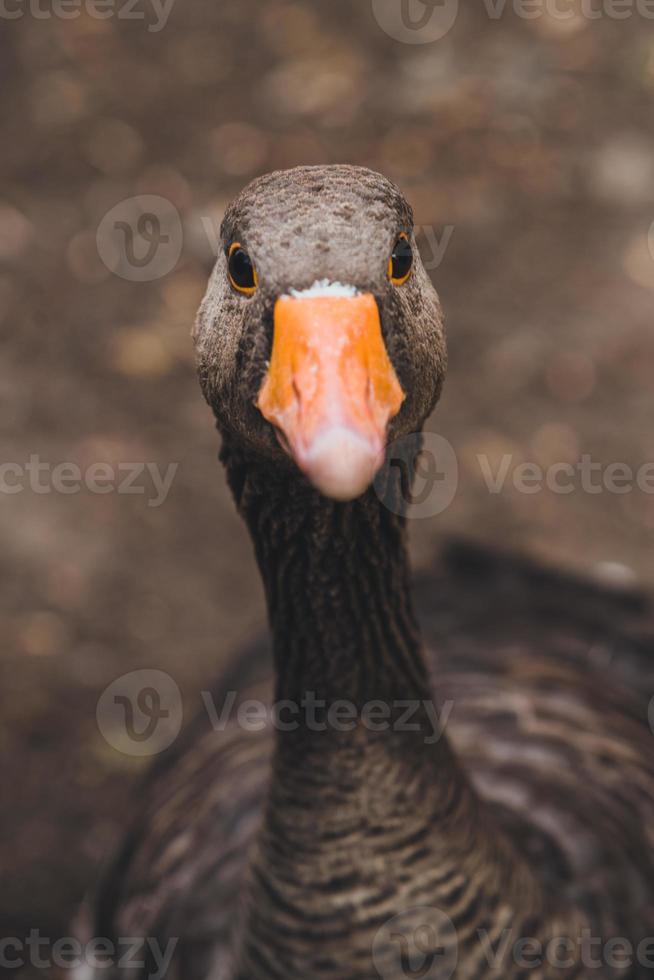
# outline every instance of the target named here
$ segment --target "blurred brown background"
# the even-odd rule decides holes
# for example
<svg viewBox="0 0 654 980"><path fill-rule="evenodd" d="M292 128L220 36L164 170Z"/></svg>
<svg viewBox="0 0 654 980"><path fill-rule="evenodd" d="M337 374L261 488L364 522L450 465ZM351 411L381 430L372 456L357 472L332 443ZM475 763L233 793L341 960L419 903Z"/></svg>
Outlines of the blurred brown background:
<svg viewBox="0 0 654 980"><path fill-rule="evenodd" d="M653 494L487 492L476 454L548 464L591 454L596 462L638 465L653 460L654 264L647 237L654 215L654 24L633 8L631 17L518 17L509 9L493 20L480 0L462 5L451 31L431 43L411 44L388 33L400 0L305 2L176 0L164 25L146 0L133 8L144 19L97 15L82 1L76 18L15 1L21 17L0 19L1 132L0 279L2 460L24 465L32 453L48 464L140 461L179 466L170 493L161 507L149 507L146 494L0 493L2 644L2 786L4 830L0 838L0 915L3 935L62 934L102 855L128 820L130 788L148 760L123 754L107 743L95 722L98 697L111 680L138 667L160 668L176 678L189 716L223 663L264 627L262 599L248 541L231 505L216 458L218 441L195 379L189 331L211 265L210 229L235 191L259 172L304 163L354 161L383 171L400 183L415 206L417 222L438 238L454 228L434 277L448 317L451 363L448 385L431 426L457 447L459 491L447 511L412 527L416 564L424 567L445 534L456 533L527 552L586 573L652 585ZM96 247L97 228L108 210L136 195L161 195L177 209L183 225L183 250L173 270L152 281L132 281L107 269Z"/></svg>

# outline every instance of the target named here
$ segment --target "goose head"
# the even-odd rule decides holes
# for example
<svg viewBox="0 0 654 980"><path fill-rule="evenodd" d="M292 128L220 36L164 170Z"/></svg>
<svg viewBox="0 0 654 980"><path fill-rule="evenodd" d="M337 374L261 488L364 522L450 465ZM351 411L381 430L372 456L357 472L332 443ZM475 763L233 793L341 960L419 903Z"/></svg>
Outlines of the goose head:
<svg viewBox="0 0 654 980"><path fill-rule="evenodd" d="M250 183L227 209L221 229L221 249L196 321L195 336L201 386L223 432L272 466L293 467L323 495L342 502L356 498L370 486L391 440L419 431L439 396L445 371L446 351L439 300L421 261L414 235L412 209L396 186L380 174L354 166L301 167L266 175Z"/></svg>

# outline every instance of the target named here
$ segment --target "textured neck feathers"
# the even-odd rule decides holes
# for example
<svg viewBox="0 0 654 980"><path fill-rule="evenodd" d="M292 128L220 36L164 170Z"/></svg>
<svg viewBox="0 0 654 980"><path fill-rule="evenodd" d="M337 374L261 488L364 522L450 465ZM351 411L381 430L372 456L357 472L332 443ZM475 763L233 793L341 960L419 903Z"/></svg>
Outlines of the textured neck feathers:
<svg viewBox="0 0 654 980"><path fill-rule="evenodd" d="M250 530L264 583L273 633L277 700L290 707L292 723L277 728L270 793L251 869L251 903L241 945L238 978L281 977L370 978L371 946L380 924L409 907L434 905L452 915L494 917L513 908L537 918L542 912L542 895L533 877L479 802L440 729L411 606L404 522L371 491L350 505L326 502L289 467L274 466L248 456L225 440L222 455L237 505Z"/></svg>
<svg viewBox="0 0 654 980"><path fill-rule="evenodd" d="M273 636L278 698L302 698L308 691L325 700L348 699L358 707L376 698L428 698L429 686L411 603L404 520L383 506L372 488L364 497L349 504L338 504L324 499L291 469L261 464L237 455L226 445L223 455L238 506L251 532L265 589Z"/></svg>

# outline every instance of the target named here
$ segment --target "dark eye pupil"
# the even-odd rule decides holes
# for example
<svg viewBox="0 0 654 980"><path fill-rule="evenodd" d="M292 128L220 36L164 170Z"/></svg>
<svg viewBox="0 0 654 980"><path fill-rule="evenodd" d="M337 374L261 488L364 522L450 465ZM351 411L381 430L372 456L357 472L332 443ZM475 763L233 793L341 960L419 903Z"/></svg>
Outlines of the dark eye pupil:
<svg viewBox="0 0 654 980"><path fill-rule="evenodd" d="M237 285L245 289L250 289L255 287L256 283L253 263L245 249L240 247L233 250L229 257L229 271L232 278Z"/></svg>
<svg viewBox="0 0 654 980"><path fill-rule="evenodd" d="M413 252L409 241L405 238L400 238L396 243L391 257L392 269L392 277L395 279L404 279L409 273L411 269L413 261Z"/></svg>

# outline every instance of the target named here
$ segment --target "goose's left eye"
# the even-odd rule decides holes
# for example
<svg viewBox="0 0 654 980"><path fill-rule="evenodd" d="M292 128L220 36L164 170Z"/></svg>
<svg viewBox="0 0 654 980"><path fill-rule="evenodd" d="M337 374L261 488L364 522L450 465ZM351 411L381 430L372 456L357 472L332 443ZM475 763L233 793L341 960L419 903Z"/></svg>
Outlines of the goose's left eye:
<svg viewBox="0 0 654 980"><path fill-rule="evenodd" d="M228 254L228 267L230 282L236 290L247 295L251 295L257 290L258 280L256 270L251 258L243 246L235 241L230 247Z"/></svg>
<svg viewBox="0 0 654 980"><path fill-rule="evenodd" d="M390 259L388 271L389 277L394 285L399 286L404 284L409 278L411 274L413 266L413 251L408 236L403 232L397 239Z"/></svg>

